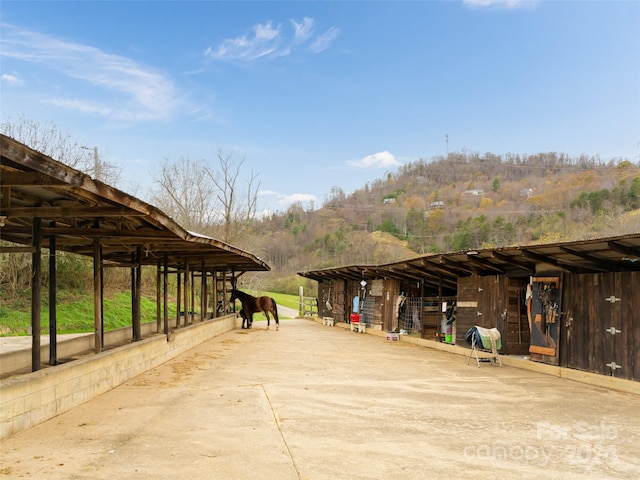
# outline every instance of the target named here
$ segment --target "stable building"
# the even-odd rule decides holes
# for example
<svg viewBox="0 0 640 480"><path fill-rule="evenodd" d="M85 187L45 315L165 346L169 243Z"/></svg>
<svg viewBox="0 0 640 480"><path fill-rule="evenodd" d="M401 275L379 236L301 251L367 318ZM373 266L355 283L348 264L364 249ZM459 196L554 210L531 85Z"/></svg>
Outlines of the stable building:
<svg viewBox="0 0 640 480"><path fill-rule="evenodd" d="M318 281L319 316L331 315L339 322L348 322L354 298L358 296L358 308L370 328L466 346L465 334L473 327L497 328L501 335L501 354L527 356L532 361L632 380L640 381L640 233L620 236L580 241L475 250L421 256L410 260L380 265L355 265L299 272L300 276ZM327 301L332 308L326 311Z"/></svg>

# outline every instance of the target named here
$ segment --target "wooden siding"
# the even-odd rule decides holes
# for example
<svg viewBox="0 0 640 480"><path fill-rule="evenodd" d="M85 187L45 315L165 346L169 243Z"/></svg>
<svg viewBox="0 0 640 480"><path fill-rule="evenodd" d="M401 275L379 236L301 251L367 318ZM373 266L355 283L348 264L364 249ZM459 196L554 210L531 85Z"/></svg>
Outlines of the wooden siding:
<svg viewBox="0 0 640 480"><path fill-rule="evenodd" d="M333 314L335 322L346 322L348 319L348 313L351 308L347 305L346 294L346 286L344 280L336 280L334 283L334 305Z"/></svg>
<svg viewBox="0 0 640 480"><path fill-rule="evenodd" d="M633 380L640 381L640 273L635 272L609 273L570 275L565 276L564 297L564 314L562 318L564 333L561 337L561 366ZM621 368L612 368L613 362ZM610 333L613 327L615 334Z"/></svg>
<svg viewBox="0 0 640 480"><path fill-rule="evenodd" d="M530 334L526 314L521 314L522 299L528 279L510 278L502 275L481 276L458 278L457 319L455 323L457 344L466 344L464 336L468 329L476 325L487 328L496 328L500 331L502 339L502 354L519 355L524 355L528 353Z"/></svg>
<svg viewBox="0 0 640 480"><path fill-rule="evenodd" d="M383 330L390 331L392 323L395 299L400 294L400 281L395 279L385 279L383 283L383 295L381 301L381 322Z"/></svg>
<svg viewBox="0 0 640 480"><path fill-rule="evenodd" d="M503 341L506 345L505 354L514 355L528 355L530 342L530 331L526 311L525 300L528 278L507 278L507 295L506 318L504 326L504 337Z"/></svg>
<svg viewBox="0 0 640 480"><path fill-rule="evenodd" d="M478 324L478 309L480 281L480 277L473 276L471 277L463 277L458 279L457 314L456 322L454 323L456 330L456 343L466 345L465 334L470 328Z"/></svg>

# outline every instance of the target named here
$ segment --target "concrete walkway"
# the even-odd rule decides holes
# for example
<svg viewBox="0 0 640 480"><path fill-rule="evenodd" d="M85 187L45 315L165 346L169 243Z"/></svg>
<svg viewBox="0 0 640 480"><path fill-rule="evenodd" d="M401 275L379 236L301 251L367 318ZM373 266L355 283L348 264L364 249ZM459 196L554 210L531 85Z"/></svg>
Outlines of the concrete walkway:
<svg viewBox="0 0 640 480"><path fill-rule="evenodd" d="M211 340L178 357L85 404L2 442L0 464L0 478L93 479L281 479L487 479L636 479L640 466L636 435L640 430L639 397L507 366L467 365L467 358L439 351L299 319L282 321L280 331L266 330L266 323L257 322L251 330L235 330Z"/></svg>

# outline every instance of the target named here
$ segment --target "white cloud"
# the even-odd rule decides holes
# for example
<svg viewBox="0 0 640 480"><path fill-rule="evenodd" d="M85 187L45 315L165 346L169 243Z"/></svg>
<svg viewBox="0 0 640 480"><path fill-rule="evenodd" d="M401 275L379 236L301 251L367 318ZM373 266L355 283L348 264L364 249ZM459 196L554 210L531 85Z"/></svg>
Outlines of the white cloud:
<svg viewBox="0 0 640 480"><path fill-rule="evenodd" d="M402 164L396 159L394 155L387 151L379 152L372 155L369 155L357 160L350 160L346 162L349 166L363 169L384 168L398 166Z"/></svg>
<svg viewBox="0 0 640 480"><path fill-rule="evenodd" d="M524 8L534 8L540 0L463 0L464 4L472 8L485 8L487 7L514 10Z"/></svg>
<svg viewBox="0 0 640 480"><path fill-rule="evenodd" d="M273 196L278 195L278 193L277 191L269 190L261 190L257 192L258 197L259 196Z"/></svg>
<svg viewBox="0 0 640 480"><path fill-rule="evenodd" d="M296 193L284 196L278 200L279 205L287 206L298 202L302 203L309 202L316 202L316 197L311 194Z"/></svg>
<svg viewBox="0 0 640 480"><path fill-rule="evenodd" d="M294 43L298 43L303 42L309 39L313 33L314 21L312 18L304 17L302 23L295 22L297 21L291 19L291 23L293 24L295 32L294 37Z"/></svg>
<svg viewBox="0 0 640 480"><path fill-rule="evenodd" d="M340 33L340 29L336 27L332 27L321 35L314 41L310 47L310 50L314 53L318 53L323 51L327 49L333 41L337 38Z"/></svg>
<svg viewBox="0 0 640 480"><path fill-rule="evenodd" d="M86 113L96 113L102 116L109 116L114 112L111 108L95 102L86 101L61 98L54 98L45 100L45 103L66 109L78 111Z"/></svg>
<svg viewBox="0 0 640 480"><path fill-rule="evenodd" d="M317 53L327 49L340 32L338 28L332 27L322 34L314 38L314 19L305 16L300 22L292 19L290 21L292 28L291 32L285 30L279 26L275 27L271 21L253 26L250 34L224 40L216 47L208 47L204 54L208 59L233 62L248 63L258 59L282 57L289 55L293 52L294 47L310 42L309 49L312 53Z"/></svg>
<svg viewBox="0 0 640 480"><path fill-rule="evenodd" d="M257 194L262 197L275 197L272 203L281 207L285 209L291 205L298 202L304 204L308 202L312 202L316 203L317 199L315 195L311 194L297 193L286 195L276 191L270 190L260 190ZM264 211L270 211L269 209Z"/></svg>
<svg viewBox="0 0 640 480"><path fill-rule="evenodd" d="M164 119L171 115L180 102L178 98L172 81L160 72L125 57L106 53L96 48L59 39L55 37L21 29L14 26L3 24L1 56L33 64L41 68L56 72L70 79L79 81L83 84L101 89L103 94L110 97L102 105L79 98L50 99L49 103L78 110L97 113L119 119L154 120ZM93 90L90 94L92 99L100 96ZM68 93L70 97L78 95L76 90L72 93Z"/></svg>
<svg viewBox="0 0 640 480"><path fill-rule="evenodd" d="M8 84L10 86L22 86L24 83L21 79L14 75L8 74L2 74L1 78L3 82Z"/></svg>
<svg viewBox="0 0 640 480"><path fill-rule="evenodd" d="M210 47L205 53L205 56L215 60L238 61L243 61L248 62L275 52L277 49L280 37L279 28L274 28L270 22L263 24L258 24L253 27L251 35L224 40L215 51Z"/></svg>

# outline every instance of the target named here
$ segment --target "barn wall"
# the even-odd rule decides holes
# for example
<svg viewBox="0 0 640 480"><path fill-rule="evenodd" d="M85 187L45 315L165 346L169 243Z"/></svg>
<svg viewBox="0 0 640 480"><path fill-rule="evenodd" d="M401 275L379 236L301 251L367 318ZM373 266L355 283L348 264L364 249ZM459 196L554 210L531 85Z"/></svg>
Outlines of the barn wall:
<svg viewBox="0 0 640 480"><path fill-rule="evenodd" d="M400 281L396 279L385 279L383 282L383 294L381 300L381 319L382 329L386 331L392 331L392 326L394 314L394 304L400 292ZM396 313L396 319L397 317L397 311Z"/></svg>
<svg viewBox="0 0 640 480"><path fill-rule="evenodd" d="M335 302L333 293L335 289L334 282L332 281L325 282L319 283L318 290L319 305L318 306L318 317L333 317L333 306ZM331 305L331 309L328 308L327 303L328 301Z"/></svg>
<svg viewBox="0 0 640 480"><path fill-rule="evenodd" d="M462 277L458 279L457 312L456 320L454 323L456 330L456 343L462 345L467 345L464 336L469 329L478 324L479 288L481 288L480 283L480 277L475 276L469 277Z"/></svg>
<svg viewBox="0 0 640 480"><path fill-rule="evenodd" d="M530 336L526 314L522 314L521 307L522 297L527 279L510 278L505 275L491 275L481 277L477 276L458 278L457 317L455 324L457 344L466 344L464 336L468 329L477 326L488 328L496 328L500 331L502 342L502 349L499 353L513 355L528 355Z"/></svg>
<svg viewBox="0 0 640 480"><path fill-rule="evenodd" d="M566 275L564 279L561 348L561 366L632 380L640 381L640 272L619 272L591 274Z"/></svg>
<svg viewBox="0 0 640 480"><path fill-rule="evenodd" d="M512 355L529 355L530 335L531 335L529 327L525 301L528 278L514 278L508 277L506 285L507 298L506 299L506 317L504 325L504 332L506 347L505 353Z"/></svg>

